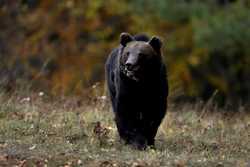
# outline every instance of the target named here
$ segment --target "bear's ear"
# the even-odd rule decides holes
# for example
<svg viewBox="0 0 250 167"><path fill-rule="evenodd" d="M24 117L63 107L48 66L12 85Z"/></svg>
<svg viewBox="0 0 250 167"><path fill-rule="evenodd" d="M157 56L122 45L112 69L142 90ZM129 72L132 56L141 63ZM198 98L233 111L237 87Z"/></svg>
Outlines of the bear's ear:
<svg viewBox="0 0 250 167"><path fill-rule="evenodd" d="M149 43L156 52L160 52L160 51L162 44L161 40L157 37L153 36L155 37L152 37L150 41L149 42Z"/></svg>
<svg viewBox="0 0 250 167"><path fill-rule="evenodd" d="M125 47L127 44L128 43L134 40L133 36L132 36L128 33L123 32L122 34L121 32L120 39L120 44Z"/></svg>

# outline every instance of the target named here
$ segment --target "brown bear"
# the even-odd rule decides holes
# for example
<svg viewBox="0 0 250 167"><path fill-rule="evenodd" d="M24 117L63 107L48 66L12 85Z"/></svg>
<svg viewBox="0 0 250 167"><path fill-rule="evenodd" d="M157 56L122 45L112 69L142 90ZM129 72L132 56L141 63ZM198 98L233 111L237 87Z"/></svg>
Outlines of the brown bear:
<svg viewBox="0 0 250 167"><path fill-rule="evenodd" d="M161 49L162 44L159 38L153 36L150 40L146 35L138 35L132 36L127 33L122 33L120 36L120 46L116 48L110 53L105 66L107 84L112 104L112 106L115 116L115 120L120 137L127 143L133 145L137 148L142 149L154 145L154 139L160 124L166 113L168 90L168 85L166 73L166 68L162 60Z"/></svg>

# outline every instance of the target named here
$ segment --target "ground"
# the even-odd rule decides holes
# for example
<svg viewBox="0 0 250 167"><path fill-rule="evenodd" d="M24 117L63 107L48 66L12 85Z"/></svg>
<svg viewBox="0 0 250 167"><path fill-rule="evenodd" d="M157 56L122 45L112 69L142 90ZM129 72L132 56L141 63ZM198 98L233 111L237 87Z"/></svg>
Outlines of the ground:
<svg viewBox="0 0 250 167"><path fill-rule="evenodd" d="M230 113L224 109L218 109L210 105L197 104L191 105L186 104L176 107L170 104L168 113L159 130L156 139L156 149L148 149L145 151L138 151L119 142L118 134L113 121L113 115L107 102L104 96L97 97L87 102L79 98L62 97L58 99L51 98L41 92L31 94L33 95L18 93L10 96L0 93L0 166L62 166L66 167L75 166L100 167L145 167L176 166L180 167L185 166L235 166L244 167L250 165L250 112L242 106L236 114Z"/></svg>

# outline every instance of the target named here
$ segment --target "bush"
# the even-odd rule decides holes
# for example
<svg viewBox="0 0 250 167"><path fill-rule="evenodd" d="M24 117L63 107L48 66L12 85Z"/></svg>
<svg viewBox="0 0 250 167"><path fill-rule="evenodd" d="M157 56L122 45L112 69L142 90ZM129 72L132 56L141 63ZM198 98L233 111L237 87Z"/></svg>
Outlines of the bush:
<svg viewBox="0 0 250 167"><path fill-rule="evenodd" d="M199 91L198 89L199 94L207 94L208 98L217 89L224 99L227 97L231 101L238 101L240 98L243 102L247 102L250 98L250 85L247 83L250 79L250 69L249 65L250 63L249 58L250 51L248 45L250 41L250 31L248 27L250 26L250 21L249 17L250 13L249 9L240 5L235 5L227 8L214 14L212 14L208 17L200 19L194 21L194 34L195 48L205 48L207 55L199 55L199 62L195 64L190 63L190 67L194 79L201 82L198 84L204 85ZM205 92L208 88L210 92Z"/></svg>

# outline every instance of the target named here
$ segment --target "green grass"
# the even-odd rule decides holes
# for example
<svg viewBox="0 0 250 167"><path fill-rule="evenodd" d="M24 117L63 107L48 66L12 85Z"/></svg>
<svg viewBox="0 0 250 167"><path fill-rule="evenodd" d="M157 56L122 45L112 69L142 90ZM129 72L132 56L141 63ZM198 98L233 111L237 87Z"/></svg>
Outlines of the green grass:
<svg viewBox="0 0 250 167"><path fill-rule="evenodd" d="M8 97L1 93L0 98L0 166L66 166L112 167L120 167L175 166L181 167L184 166L235 166L244 167L250 165L250 113L243 108L235 114L230 113L224 110L218 112L214 111L219 109L206 107L206 110L202 109L202 105L184 105L180 107L174 107L170 106L167 114L158 132L156 139L156 149L148 149L144 151L138 151L120 142L113 120L113 115L107 103L100 98L89 102L80 103L79 99L75 98L61 98L58 100L52 100L45 95L41 97L36 94L30 95L30 101L24 95Z"/></svg>

